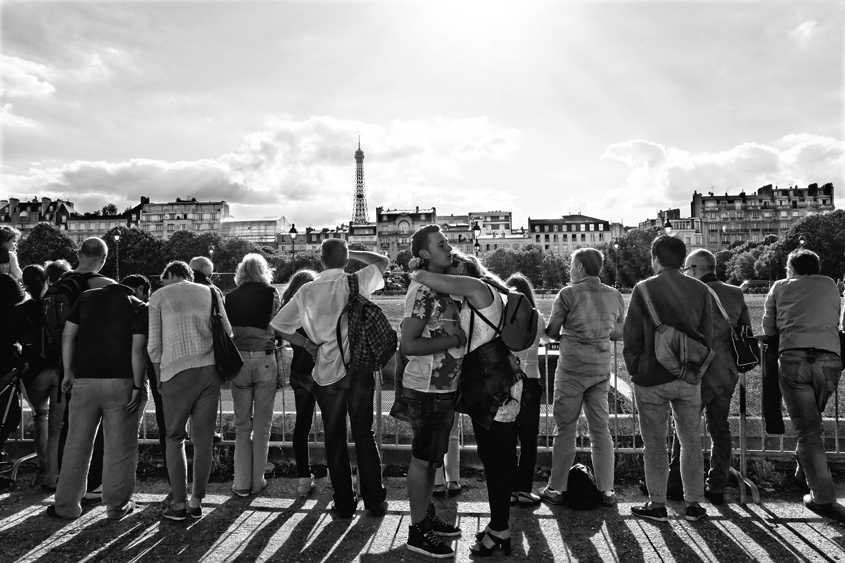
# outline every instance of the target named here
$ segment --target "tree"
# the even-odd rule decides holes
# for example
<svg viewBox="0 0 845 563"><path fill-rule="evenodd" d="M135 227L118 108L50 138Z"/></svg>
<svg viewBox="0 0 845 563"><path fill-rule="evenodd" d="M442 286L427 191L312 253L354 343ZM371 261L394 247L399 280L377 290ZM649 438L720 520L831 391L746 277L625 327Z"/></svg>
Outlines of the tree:
<svg viewBox="0 0 845 563"><path fill-rule="evenodd" d="M102 271L103 275L117 278L117 260L119 256L119 273L121 278L131 274L141 274L149 277L159 275L169 261L165 249L166 243L156 238L147 231L136 228L117 227L108 231L103 238L109 249L108 257ZM119 241L114 240L115 235L121 236Z"/></svg>
<svg viewBox="0 0 845 563"><path fill-rule="evenodd" d="M571 259L569 255L563 256L552 253L546 253L543 258L542 269L542 286L537 286L549 289L558 289L566 285L569 281L569 274Z"/></svg>
<svg viewBox="0 0 845 563"><path fill-rule="evenodd" d="M845 275L845 210L838 209L828 213L808 216L801 219L791 227L779 242L784 258L784 266L789 253L800 246L800 238L804 239L804 248L814 251L819 255L821 262L821 274L826 275L836 280Z"/></svg>
<svg viewBox="0 0 845 563"><path fill-rule="evenodd" d="M396 261L404 272L409 270L408 265L413 255L410 250L403 250L396 256Z"/></svg>
<svg viewBox="0 0 845 563"><path fill-rule="evenodd" d="M19 262L21 267L32 264L42 264L50 260L65 259L73 265L77 263L77 245L72 239L50 223L38 223L26 238L19 243L18 248Z"/></svg>
<svg viewBox="0 0 845 563"><path fill-rule="evenodd" d="M504 280L514 272L517 271L517 262L516 253L512 250L499 248L485 255L482 263L492 272Z"/></svg>
<svg viewBox="0 0 845 563"><path fill-rule="evenodd" d="M653 275L651 260L651 242L663 231L657 227L650 229L632 229L619 238L619 282L621 287L633 287L636 283Z"/></svg>
<svg viewBox="0 0 845 563"><path fill-rule="evenodd" d="M103 216L113 216L117 215L118 211L116 206L112 203L108 203L102 208L101 212Z"/></svg>

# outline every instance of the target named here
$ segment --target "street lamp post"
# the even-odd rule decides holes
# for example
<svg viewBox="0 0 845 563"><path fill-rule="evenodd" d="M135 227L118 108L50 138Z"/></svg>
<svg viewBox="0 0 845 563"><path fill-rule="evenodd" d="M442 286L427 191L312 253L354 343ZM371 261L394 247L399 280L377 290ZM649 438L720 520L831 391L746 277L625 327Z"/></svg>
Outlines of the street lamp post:
<svg viewBox="0 0 845 563"><path fill-rule="evenodd" d="M671 235L673 227L669 219L667 218L663 226L664 231L666 235Z"/></svg>
<svg viewBox="0 0 845 563"><path fill-rule="evenodd" d="M620 286L619 281L618 253L620 246L617 238L613 243L615 262L615 280L614 287L618 290Z"/></svg>
<svg viewBox="0 0 845 563"><path fill-rule="evenodd" d="M119 245L120 235L115 233L114 239L116 246L116 277L119 284L120 279L119 268Z"/></svg>
<svg viewBox="0 0 845 563"><path fill-rule="evenodd" d="M478 257L480 248L481 247L480 243L476 240L474 243L475 256Z"/></svg>
<svg viewBox="0 0 845 563"><path fill-rule="evenodd" d="M481 231L481 227L479 226L478 221L475 221L472 227L474 243L475 255L478 256L478 252L480 248L480 245L478 241L479 236Z"/></svg>
<svg viewBox="0 0 845 563"><path fill-rule="evenodd" d="M295 239L297 234L297 230L294 223L291 227L289 233L291 237L292 253L292 277L296 273L295 254Z"/></svg>
<svg viewBox="0 0 845 563"><path fill-rule="evenodd" d="M805 245L806 243L806 240L804 236L802 234L799 239L799 245L802 249Z"/></svg>

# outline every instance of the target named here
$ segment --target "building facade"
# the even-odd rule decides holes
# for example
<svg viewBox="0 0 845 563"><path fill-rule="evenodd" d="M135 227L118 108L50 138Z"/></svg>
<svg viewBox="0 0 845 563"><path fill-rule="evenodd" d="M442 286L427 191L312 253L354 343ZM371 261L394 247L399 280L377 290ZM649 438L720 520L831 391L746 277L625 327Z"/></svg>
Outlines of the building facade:
<svg viewBox="0 0 845 563"><path fill-rule="evenodd" d="M38 223L45 222L55 226L63 231L67 229L68 219L76 213L73 202L60 199L54 201L50 198L43 197L39 201L36 197L29 201L22 201L17 198L10 198L6 200L0 200L0 224L14 228L21 232L21 239L25 239L31 231Z"/></svg>
<svg viewBox="0 0 845 563"><path fill-rule="evenodd" d="M498 236L503 234L510 235L513 229L512 222L512 212L496 210L497 211L470 211L468 215L471 226L474 227L476 221L481 229L481 236L488 236L492 237L494 233Z"/></svg>
<svg viewBox="0 0 845 563"><path fill-rule="evenodd" d="M141 208L140 227L157 238L166 240L176 232L182 230L189 230L199 234L207 231L220 232L222 221L230 216L228 203L224 201L210 201L200 202L194 198L186 199L176 198L174 202L158 203L150 202L149 198L141 197Z"/></svg>
<svg viewBox="0 0 845 563"><path fill-rule="evenodd" d="M418 205L415 209L411 210L376 208L377 242L379 251L395 260L399 253L405 250L411 251L411 237L416 230L425 225L438 223L435 207L421 209Z"/></svg>
<svg viewBox="0 0 845 563"><path fill-rule="evenodd" d="M284 217L275 218L253 219L235 219L230 217L222 220L220 226L220 235L224 237L237 237L254 243L263 246L268 246L274 248L278 248L278 236L284 229L287 223Z"/></svg>
<svg viewBox="0 0 845 563"><path fill-rule="evenodd" d="M834 187L830 182L820 187L815 183L803 188L792 186L782 189L770 184L762 187L752 194L747 194L743 191L734 195L715 195L712 191L707 195L694 192L691 204L691 217L700 219L704 247L712 251L724 249L736 242L762 242L768 236L781 236L798 220L809 215L828 212L834 210Z"/></svg>
<svg viewBox="0 0 845 563"><path fill-rule="evenodd" d="M638 228L645 229L660 228L666 230L668 220L668 233L684 241L688 251L696 250L703 247L703 234L701 228L701 219L697 217L681 217L680 209L675 209L663 210L659 211L656 218L652 219L648 219L639 223Z"/></svg>
<svg viewBox="0 0 845 563"><path fill-rule="evenodd" d="M528 218L529 235L533 243L539 246L545 251L560 254L568 254L578 248L587 246L594 247L602 243L612 242L611 229L611 222L579 214L572 214L553 219L534 219Z"/></svg>

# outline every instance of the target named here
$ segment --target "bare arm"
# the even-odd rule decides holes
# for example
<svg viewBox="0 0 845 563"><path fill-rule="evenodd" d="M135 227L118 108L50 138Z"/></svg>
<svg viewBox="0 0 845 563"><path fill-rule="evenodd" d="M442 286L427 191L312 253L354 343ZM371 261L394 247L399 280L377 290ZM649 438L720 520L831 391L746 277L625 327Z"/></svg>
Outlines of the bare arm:
<svg viewBox="0 0 845 563"><path fill-rule="evenodd" d="M386 270L389 264L389 257L377 253L366 251L349 250L349 258L357 260L367 265L375 264L382 275Z"/></svg>
<svg viewBox="0 0 845 563"><path fill-rule="evenodd" d="M73 370L73 364L75 357L75 343L78 331L78 325L67 320L62 335L62 354L64 377L61 386L63 392L67 393L71 391L75 377Z"/></svg>
<svg viewBox="0 0 845 563"><path fill-rule="evenodd" d="M319 348L319 346L308 338L297 332L291 333L287 333L276 331L281 337L289 342L293 345L303 348L313 357L315 357Z"/></svg>
<svg viewBox="0 0 845 563"><path fill-rule="evenodd" d="M417 270L410 275L411 279L428 287L437 292L446 294L463 296L467 298L472 305L478 309L489 307L493 300L493 293L488 285L481 280L472 277L451 275L428 272L427 270Z"/></svg>
<svg viewBox="0 0 845 563"><path fill-rule="evenodd" d="M417 318L405 318L402 322L400 349L407 356L422 356L444 351L465 345L467 340L463 331L459 327L454 334L433 338L423 337L422 334L428 321Z"/></svg>
<svg viewBox="0 0 845 563"><path fill-rule="evenodd" d="M147 356L146 352L147 336L142 334L132 334L131 362L133 375L133 388L130 401L123 408L128 412L134 412L140 406L142 398L142 391L145 384L145 372Z"/></svg>

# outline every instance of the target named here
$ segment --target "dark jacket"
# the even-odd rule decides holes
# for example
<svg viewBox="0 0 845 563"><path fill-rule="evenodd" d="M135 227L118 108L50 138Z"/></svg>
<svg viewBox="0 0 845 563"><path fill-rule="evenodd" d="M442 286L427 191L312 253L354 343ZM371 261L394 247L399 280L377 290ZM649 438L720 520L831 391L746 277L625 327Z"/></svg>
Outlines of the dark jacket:
<svg viewBox="0 0 845 563"><path fill-rule="evenodd" d="M702 379L702 398L705 403L709 398L725 393L732 392L738 380L738 373L733 348L731 333L731 328L740 325L751 327L750 315L742 292L739 288L720 282L714 274L707 274L700 280L712 289L717 295L729 318L729 323L725 320L714 301L713 308L713 332L712 347L716 355Z"/></svg>
<svg viewBox="0 0 845 563"><path fill-rule="evenodd" d="M664 269L661 273L637 284L633 291L623 331L624 348L623 355L634 384L645 386L653 386L672 382L677 378L657 362L654 350L654 340L655 326L649 315L642 296L641 285L646 284L656 310L662 322L709 346L712 342L713 302L709 289L701 281L686 276L676 269Z"/></svg>

